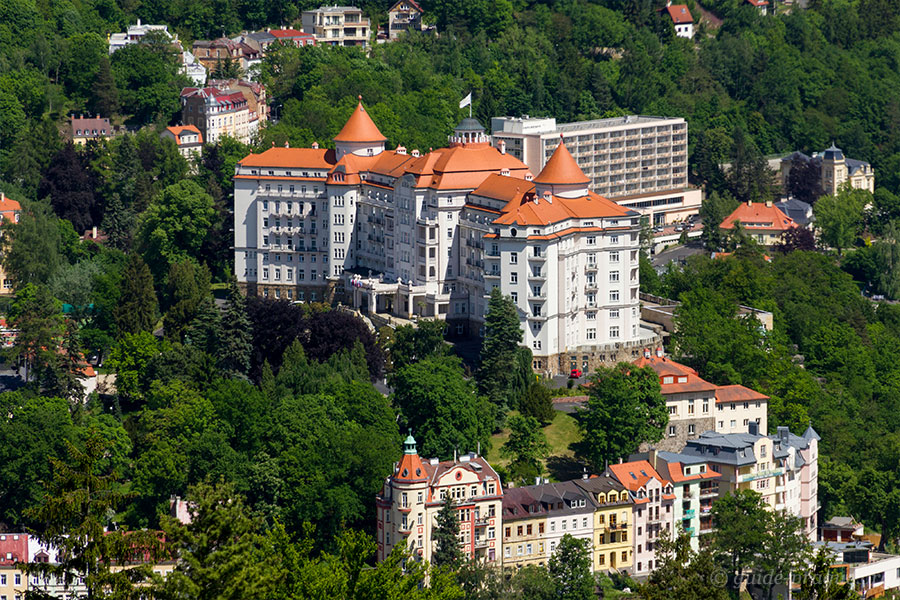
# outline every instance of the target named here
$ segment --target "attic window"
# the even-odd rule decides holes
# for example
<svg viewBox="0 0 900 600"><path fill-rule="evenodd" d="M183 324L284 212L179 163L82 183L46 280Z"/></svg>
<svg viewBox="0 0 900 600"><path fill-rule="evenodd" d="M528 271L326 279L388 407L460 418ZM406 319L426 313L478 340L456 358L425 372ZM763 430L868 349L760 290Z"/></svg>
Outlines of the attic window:
<svg viewBox="0 0 900 600"><path fill-rule="evenodd" d="M674 382L674 378L671 376L667 376L663 378L663 384L671 384Z"/></svg>
<svg viewBox="0 0 900 600"><path fill-rule="evenodd" d="M687 377L685 376L679 376L678 379L678 383L687 383Z"/></svg>
<svg viewBox="0 0 900 600"><path fill-rule="evenodd" d="M408 469L404 469L402 472L402 476L404 477L407 477L408 475Z"/></svg>
<svg viewBox="0 0 900 600"><path fill-rule="evenodd" d="M456 480L460 480L462 476L461 472L459 471L457 471L455 476Z"/></svg>
<svg viewBox="0 0 900 600"><path fill-rule="evenodd" d="M647 475L645 471L644 470L640 470L641 474L645 477L647 477Z"/></svg>
<svg viewBox="0 0 900 600"><path fill-rule="evenodd" d="M637 478L634 473L635 472L629 472L630 476L631 474L632 479L637 480Z"/></svg>
<svg viewBox="0 0 900 600"><path fill-rule="evenodd" d="M422 469L418 468L416 470L416 477L421 476L421 470Z"/></svg>

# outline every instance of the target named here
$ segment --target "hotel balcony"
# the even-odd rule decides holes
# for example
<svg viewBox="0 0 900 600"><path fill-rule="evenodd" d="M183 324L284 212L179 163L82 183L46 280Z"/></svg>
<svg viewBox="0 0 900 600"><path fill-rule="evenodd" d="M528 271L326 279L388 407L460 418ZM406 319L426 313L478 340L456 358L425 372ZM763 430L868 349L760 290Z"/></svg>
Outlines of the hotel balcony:
<svg viewBox="0 0 900 600"><path fill-rule="evenodd" d="M683 515L682 519L691 519L695 517L696 513L695 509L689 509L683 511Z"/></svg>

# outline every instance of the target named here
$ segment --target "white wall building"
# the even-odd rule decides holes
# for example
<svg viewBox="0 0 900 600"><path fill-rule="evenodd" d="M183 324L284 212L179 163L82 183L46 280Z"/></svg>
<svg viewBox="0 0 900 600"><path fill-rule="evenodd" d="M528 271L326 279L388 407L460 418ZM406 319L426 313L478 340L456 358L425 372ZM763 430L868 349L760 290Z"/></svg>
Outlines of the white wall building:
<svg viewBox="0 0 900 600"><path fill-rule="evenodd" d="M447 319L453 335L477 334L481 329L489 293L495 287L517 302L526 342L535 354L535 369L552 373L638 356L641 346L655 343L655 333L640 327L638 309L638 214L588 191L588 180L563 145L537 179L517 158L491 145L478 121L465 118L450 137L450 145L424 154L404 149L385 150L385 139L360 103L335 140L335 150L275 148L245 158L237 165L235 179L235 271L241 284L252 293L297 300L324 300L342 283L346 302L366 312Z"/></svg>
<svg viewBox="0 0 900 600"><path fill-rule="evenodd" d="M552 118L494 117L491 123L493 145L504 144L507 152L525 162L533 172L538 173L549 160L562 138L581 169L589 178L590 189L600 195L614 200L623 207L633 209L648 217L652 225L661 225L681 220L698 213L702 198L701 190L689 187L687 177L687 124L684 119L646 116L632 116L559 124Z"/></svg>

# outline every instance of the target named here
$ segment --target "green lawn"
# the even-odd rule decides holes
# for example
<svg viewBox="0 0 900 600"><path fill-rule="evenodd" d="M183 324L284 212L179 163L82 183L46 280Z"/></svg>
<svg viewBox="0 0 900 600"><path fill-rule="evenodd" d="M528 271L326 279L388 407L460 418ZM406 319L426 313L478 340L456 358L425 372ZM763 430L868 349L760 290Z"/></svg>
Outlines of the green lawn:
<svg viewBox="0 0 900 600"><path fill-rule="evenodd" d="M543 429L551 449L551 456L560 456L571 457L573 453L568 447L571 442L580 440L581 436L574 418L569 414L557 411L553 422ZM506 465L507 461L501 458L499 453L500 447L507 441L510 431L506 429L501 432L492 436L491 443L491 448L488 454L488 461L494 464Z"/></svg>

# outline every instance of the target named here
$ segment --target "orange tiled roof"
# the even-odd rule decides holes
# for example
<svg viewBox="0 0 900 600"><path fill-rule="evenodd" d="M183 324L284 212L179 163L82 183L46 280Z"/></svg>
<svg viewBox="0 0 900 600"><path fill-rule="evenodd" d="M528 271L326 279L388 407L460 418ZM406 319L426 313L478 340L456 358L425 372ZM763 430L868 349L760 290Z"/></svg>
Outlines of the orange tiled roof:
<svg viewBox="0 0 900 600"><path fill-rule="evenodd" d="M511 200L503 209L502 214L494 223L509 225L517 224L522 226L535 225L546 225L574 218L594 218L626 216L631 211L593 192L589 192L586 197L573 199L552 196L552 202L543 197L538 197L531 193L519 198Z"/></svg>
<svg viewBox="0 0 900 600"><path fill-rule="evenodd" d="M768 400L769 397L756 391L741 385L728 385L716 387L716 402L721 403L742 402L747 401Z"/></svg>
<svg viewBox="0 0 900 600"><path fill-rule="evenodd" d="M334 150L303 148L293 148L273 147L259 154L251 154L240 161L239 165L253 167L298 168L330 169L336 162Z"/></svg>
<svg viewBox="0 0 900 600"><path fill-rule="evenodd" d="M682 24L693 23L693 19L691 13L686 5L669 5L666 9L674 24Z"/></svg>
<svg viewBox="0 0 900 600"><path fill-rule="evenodd" d="M21 207L20 203L16 201L11 199L4 195L0 196L0 214L4 214L10 212L16 212L21 211Z"/></svg>
<svg viewBox="0 0 900 600"><path fill-rule="evenodd" d="M715 385L702 379L694 369L676 362L664 357L650 356L652 357L641 357L633 363L639 367L650 367L660 376L661 391L664 395L678 393L708 391L712 391L717 389ZM668 384L663 382L664 376L673 376L673 382ZM687 377L687 382L679 382L678 377Z"/></svg>
<svg viewBox="0 0 900 600"><path fill-rule="evenodd" d="M170 126L165 129L171 132L180 143L180 138L182 133L187 132L198 135L199 137L199 142L203 143L202 135L199 129L192 125L186 126Z"/></svg>
<svg viewBox="0 0 900 600"><path fill-rule="evenodd" d="M668 482L661 477L648 461L643 460L611 465L610 464L609 469L619 482L628 490L634 492L646 485L650 480L655 478L664 485Z"/></svg>
<svg viewBox="0 0 900 600"><path fill-rule="evenodd" d="M425 466L417 453L404 453L397 467L394 477L394 481L413 482L427 480L430 475L430 471Z"/></svg>
<svg viewBox="0 0 900 600"><path fill-rule="evenodd" d="M686 481L690 481L704 479L713 479L721 477L721 474L715 472L709 469L702 473L698 472L690 475L685 475L683 471L683 466L681 462L671 462L667 464L668 475L672 482L679 483Z"/></svg>
<svg viewBox="0 0 900 600"><path fill-rule="evenodd" d="M360 99L358 105L334 140L344 142L383 142L387 139L380 131L364 108Z"/></svg>
<svg viewBox="0 0 900 600"><path fill-rule="evenodd" d="M749 230L760 229L782 231L795 227L796 223L776 206L763 203L741 203L719 226L724 229L733 229L736 221L740 221L743 226Z"/></svg>
<svg viewBox="0 0 900 600"><path fill-rule="evenodd" d="M564 142L561 140L556 149L539 174L534 180L536 183L547 184L570 184L581 183L586 184L591 181L583 172L578 165L576 161L566 147Z"/></svg>

